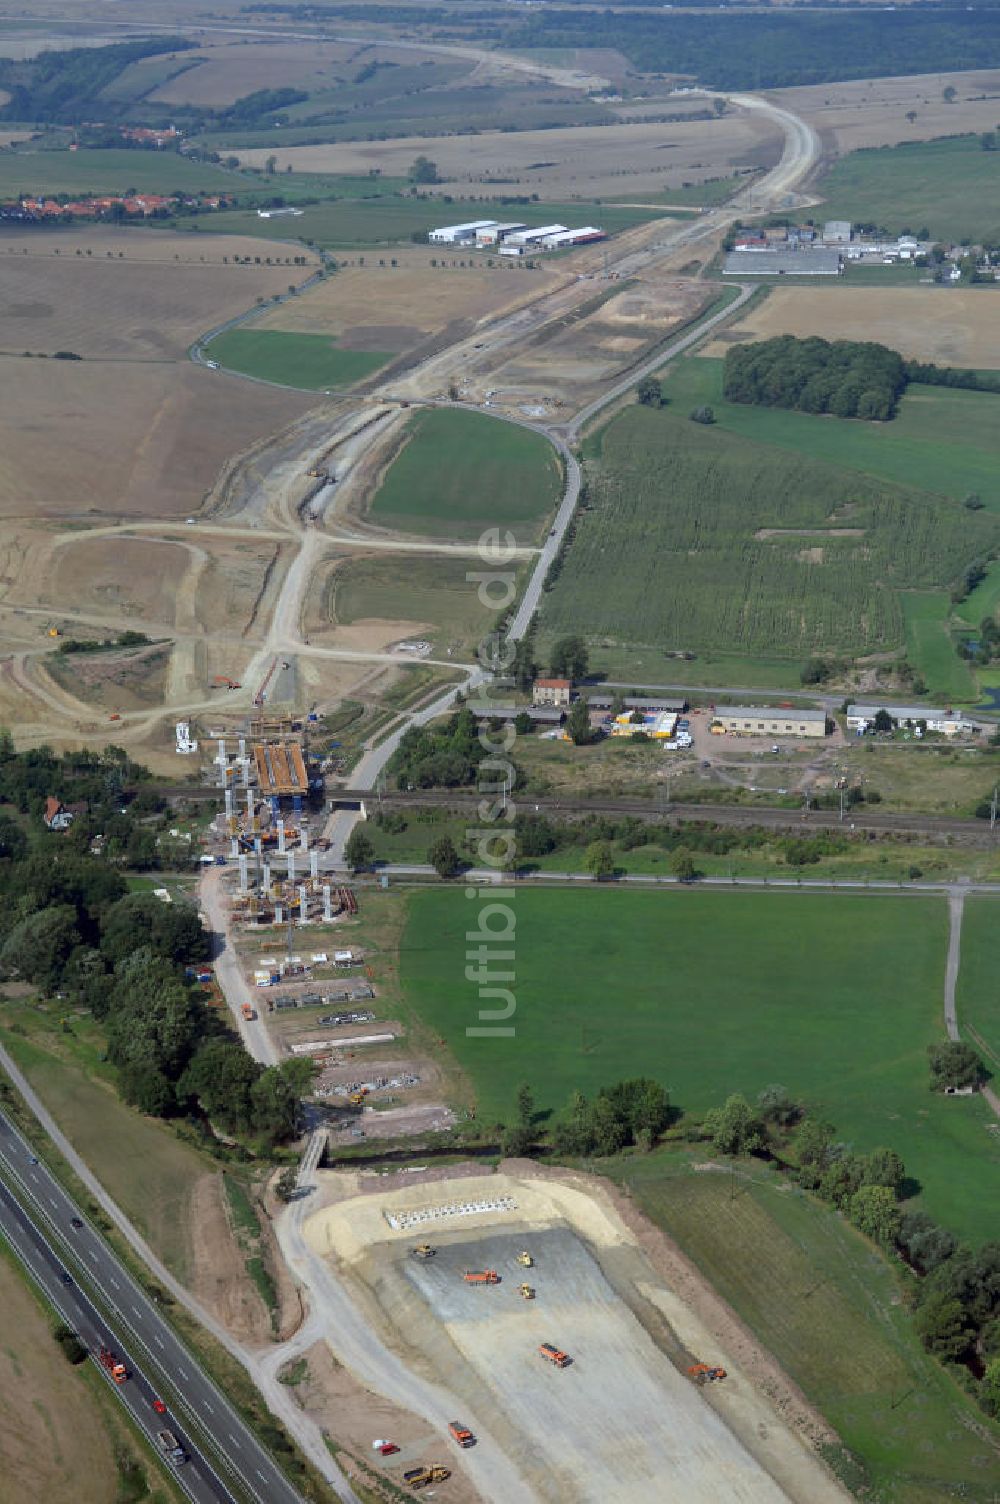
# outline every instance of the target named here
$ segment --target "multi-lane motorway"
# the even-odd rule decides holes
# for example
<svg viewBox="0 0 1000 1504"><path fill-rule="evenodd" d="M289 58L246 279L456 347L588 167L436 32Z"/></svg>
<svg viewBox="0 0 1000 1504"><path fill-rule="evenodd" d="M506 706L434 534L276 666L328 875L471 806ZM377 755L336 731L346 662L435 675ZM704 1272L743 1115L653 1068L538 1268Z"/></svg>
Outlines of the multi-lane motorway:
<svg viewBox="0 0 1000 1504"><path fill-rule="evenodd" d="M248 1497L262 1504L304 1504L301 1497L217 1387L200 1368L145 1291L130 1274L10 1120L0 1112L0 1231L53 1305L95 1356L103 1344L123 1358L132 1376L117 1390L134 1418L156 1447L156 1431L166 1426L180 1439L189 1459L176 1470L177 1481L197 1504L231 1504ZM185 1420L209 1438L234 1475L229 1482L195 1441ZM158 1396L168 1404L168 1415L158 1416L151 1403Z"/></svg>

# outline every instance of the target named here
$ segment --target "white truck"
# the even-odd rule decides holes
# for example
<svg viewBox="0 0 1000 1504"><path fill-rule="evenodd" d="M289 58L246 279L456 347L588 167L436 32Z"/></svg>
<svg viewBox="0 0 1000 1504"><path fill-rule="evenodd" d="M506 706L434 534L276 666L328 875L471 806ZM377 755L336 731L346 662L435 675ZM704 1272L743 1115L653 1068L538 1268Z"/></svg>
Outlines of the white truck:
<svg viewBox="0 0 1000 1504"><path fill-rule="evenodd" d="M187 1455L175 1435L167 1429L159 1429L157 1433L157 1440L162 1450L176 1467L187 1461Z"/></svg>

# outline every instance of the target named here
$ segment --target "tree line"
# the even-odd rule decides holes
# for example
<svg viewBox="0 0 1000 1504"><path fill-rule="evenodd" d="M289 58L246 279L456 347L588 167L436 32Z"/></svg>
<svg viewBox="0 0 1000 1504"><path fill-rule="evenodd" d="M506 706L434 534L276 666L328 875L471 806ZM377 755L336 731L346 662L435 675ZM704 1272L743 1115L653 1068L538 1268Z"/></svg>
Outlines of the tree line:
<svg viewBox="0 0 1000 1504"><path fill-rule="evenodd" d="M794 409L815 414L826 413L839 417L886 421L894 416L908 380L902 356L879 343L842 340L828 341L816 336L803 339L789 335L729 348L724 361L723 396L734 402Z"/></svg>
<svg viewBox="0 0 1000 1504"><path fill-rule="evenodd" d="M210 941L193 906L163 903L152 894L130 892L124 872L128 842L105 840L93 851L92 824L113 820L121 799L122 757L73 752L60 760L44 747L17 755L5 735L0 737L0 800L30 815L27 823L10 813L0 815L0 978L21 981L89 1012L104 1029L107 1053L123 1098L144 1112L161 1117L185 1117L241 1140L249 1149L264 1152L296 1133L298 1101L312 1076L313 1065L295 1060L264 1070L248 1053L191 974L208 960ZM82 800L88 790L90 805L64 834L47 834L34 816L45 796Z"/></svg>
<svg viewBox="0 0 1000 1504"><path fill-rule="evenodd" d="M197 44L183 37L170 35L91 48L40 51L36 56L24 59L0 58L0 88L11 96L0 107L0 120L17 122L36 121L68 124L118 113L120 108L102 96L102 92L131 64L147 57L190 50Z"/></svg>

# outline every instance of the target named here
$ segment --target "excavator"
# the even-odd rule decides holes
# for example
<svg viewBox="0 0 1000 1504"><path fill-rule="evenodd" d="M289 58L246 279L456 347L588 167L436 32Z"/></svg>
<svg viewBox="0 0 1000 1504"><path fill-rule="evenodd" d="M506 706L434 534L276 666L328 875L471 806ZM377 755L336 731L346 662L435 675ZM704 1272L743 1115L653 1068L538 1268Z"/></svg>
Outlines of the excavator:
<svg viewBox="0 0 1000 1504"><path fill-rule="evenodd" d="M688 1367L688 1374L696 1383L701 1384L726 1379L727 1373L724 1368L703 1363L698 1363Z"/></svg>
<svg viewBox="0 0 1000 1504"><path fill-rule="evenodd" d="M436 1251L430 1244L423 1244L417 1246L410 1250L412 1257L423 1260L427 1260L435 1256Z"/></svg>
<svg viewBox="0 0 1000 1504"><path fill-rule="evenodd" d="M533 1256L527 1250L520 1252L517 1256L516 1261L519 1266L526 1268L530 1268L534 1266L534 1261Z"/></svg>
<svg viewBox="0 0 1000 1504"><path fill-rule="evenodd" d="M522 1283L519 1287L519 1292L522 1298L527 1301L536 1299L536 1292L534 1287L527 1283Z"/></svg>

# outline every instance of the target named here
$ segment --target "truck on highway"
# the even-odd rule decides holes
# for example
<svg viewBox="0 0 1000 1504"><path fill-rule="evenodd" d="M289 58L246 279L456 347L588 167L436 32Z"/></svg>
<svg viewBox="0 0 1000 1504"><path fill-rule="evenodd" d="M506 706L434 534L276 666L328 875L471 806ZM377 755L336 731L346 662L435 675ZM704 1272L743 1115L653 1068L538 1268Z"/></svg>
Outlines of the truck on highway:
<svg viewBox="0 0 1000 1504"><path fill-rule="evenodd" d="M99 1350L98 1360L101 1365L107 1369L116 1385L120 1385L125 1383L129 1376L126 1366L112 1350L102 1345Z"/></svg>
<svg viewBox="0 0 1000 1504"><path fill-rule="evenodd" d="M174 1433L166 1429L160 1429L156 1433L159 1446L175 1466L181 1466L187 1459L187 1455Z"/></svg>

